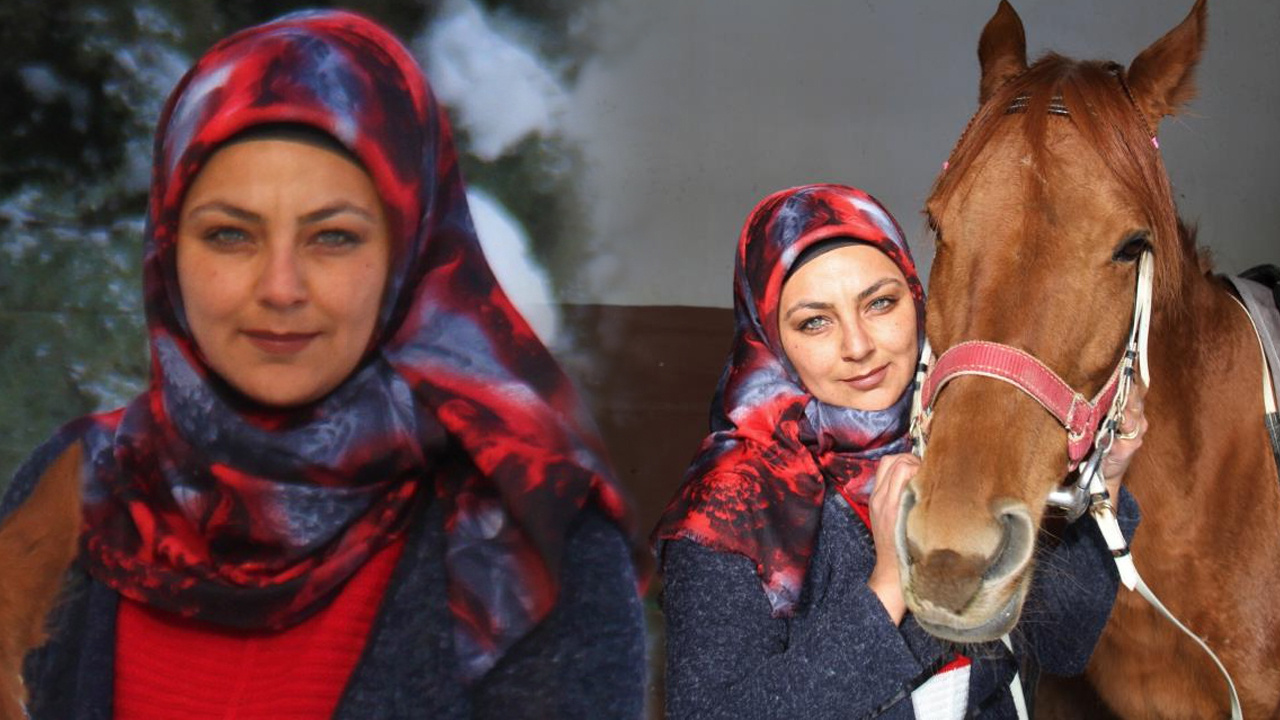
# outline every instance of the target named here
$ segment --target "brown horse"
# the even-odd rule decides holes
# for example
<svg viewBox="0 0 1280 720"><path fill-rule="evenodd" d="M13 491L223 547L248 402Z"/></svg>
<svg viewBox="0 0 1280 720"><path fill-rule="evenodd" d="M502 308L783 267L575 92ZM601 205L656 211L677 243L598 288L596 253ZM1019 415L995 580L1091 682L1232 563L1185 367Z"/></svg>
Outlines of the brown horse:
<svg viewBox="0 0 1280 720"><path fill-rule="evenodd" d="M56 600L66 570L76 554L80 520L79 490L81 455L80 445L75 444L62 453L41 478L29 498L0 524L0 720L22 720L25 716L21 706L26 697L21 678L22 661L27 652L43 642L45 618Z"/></svg>
<svg viewBox="0 0 1280 720"><path fill-rule="evenodd" d="M1149 248L1155 259L1154 307L1148 356L1153 381L1145 403L1150 430L1125 479L1144 518L1131 545L1137 566L1156 595L1219 654L1237 684L1246 717L1276 717L1280 709L1280 501L1277 473L1263 421L1260 347L1241 308L1211 275L1190 234L1179 222L1154 134L1159 122L1193 96L1192 76L1205 35L1205 2L1198 0L1187 19L1139 55L1127 69L1113 63L1079 62L1051 54L1027 67L1022 21L1003 1L979 40L981 107L958 142L926 205L938 244L929 287L927 334L937 353L965 340L986 340L1013 346L1038 358L1086 398L1098 392L1120 360L1132 317L1138 257ZM904 592L914 615L954 641L992 641L1014 625L1033 570L1035 542L1049 492L1063 479L1068 463L1066 431L1028 395L1003 382L971 376L955 379L937 399L925 462L903 501ZM1135 594L1122 589L1085 676L1110 710L1124 717L1215 717L1227 713L1227 686L1206 656Z"/></svg>

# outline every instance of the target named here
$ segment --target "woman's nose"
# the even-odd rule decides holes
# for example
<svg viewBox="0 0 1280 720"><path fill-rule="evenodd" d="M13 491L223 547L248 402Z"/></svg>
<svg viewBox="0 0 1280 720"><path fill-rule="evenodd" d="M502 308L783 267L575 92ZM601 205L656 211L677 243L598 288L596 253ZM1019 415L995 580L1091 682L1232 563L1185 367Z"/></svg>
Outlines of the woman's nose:
<svg viewBox="0 0 1280 720"><path fill-rule="evenodd" d="M258 282L258 298L260 302L272 308L285 309L303 304L307 298L307 287L302 266L290 242L286 248L270 248Z"/></svg>
<svg viewBox="0 0 1280 720"><path fill-rule="evenodd" d="M872 337L859 321L845 324L841 341L841 353L844 359L852 361L858 361L867 357L874 349L875 345Z"/></svg>

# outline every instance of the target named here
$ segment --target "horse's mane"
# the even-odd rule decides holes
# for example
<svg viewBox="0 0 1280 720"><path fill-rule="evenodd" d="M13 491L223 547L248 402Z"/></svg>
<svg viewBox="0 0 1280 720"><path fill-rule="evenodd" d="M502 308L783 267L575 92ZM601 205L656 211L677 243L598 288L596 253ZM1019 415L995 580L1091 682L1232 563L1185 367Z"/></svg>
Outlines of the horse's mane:
<svg viewBox="0 0 1280 720"><path fill-rule="evenodd" d="M946 169L937 179L930 195L929 206L946 206L956 191L959 179L969 171L988 142L1007 119L1023 117L1023 128L1039 182L1037 193L1048 183L1047 127L1050 122L1071 122L1087 143L1094 148L1115 177L1147 215L1155 259L1155 291L1159 305L1176 306L1186 271L1199 272L1192 233L1185 231L1177 216L1170 185L1159 151L1153 144L1155 134L1129 94L1123 67L1111 62L1079 61L1050 53L998 89L973 117L953 149ZM1015 101L1026 110L1009 113Z"/></svg>

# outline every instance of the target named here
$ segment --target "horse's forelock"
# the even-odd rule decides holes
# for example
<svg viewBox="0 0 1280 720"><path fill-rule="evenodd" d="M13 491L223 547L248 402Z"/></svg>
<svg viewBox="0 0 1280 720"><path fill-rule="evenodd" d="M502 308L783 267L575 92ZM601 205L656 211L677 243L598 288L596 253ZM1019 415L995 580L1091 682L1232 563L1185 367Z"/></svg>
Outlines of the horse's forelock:
<svg viewBox="0 0 1280 720"><path fill-rule="evenodd" d="M1197 267L1192 237L1181 229L1166 171L1146 121L1126 91L1123 69L1110 62L1078 61L1050 53L996 91L971 120L952 151L948 164L936 181L927 204L931 210L947 206L963 178L1004 123L1023 116L1023 132L1034 167L1048 168L1047 140L1050 123L1069 122L1096 151L1117 180L1148 217L1155 251L1155 292L1158 306L1176 308L1187 269ZM1032 193L1041 193L1052 178L1043 172L1033 174L1041 181L1030 188ZM1066 108L1067 116L1049 112L1059 101ZM1007 111L1016 100L1026 108L1015 115Z"/></svg>

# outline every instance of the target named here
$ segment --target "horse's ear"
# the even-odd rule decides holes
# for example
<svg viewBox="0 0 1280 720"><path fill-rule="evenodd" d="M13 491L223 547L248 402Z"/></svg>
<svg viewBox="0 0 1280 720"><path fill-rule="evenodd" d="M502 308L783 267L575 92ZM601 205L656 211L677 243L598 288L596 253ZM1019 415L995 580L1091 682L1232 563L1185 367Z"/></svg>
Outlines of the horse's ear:
<svg viewBox="0 0 1280 720"><path fill-rule="evenodd" d="M981 68L979 103L984 104L1001 85L1026 70L1026 45L1024 29L1019 16L1007 0L1001 0L996 12L984 27L979 41L978 52Z"/></svg>
<svg viewBox="0 0 1280 720"><path fill-rule="evenodd" d="M1206 24L1206 0L1197 0L1189 14L1181 23L1139 54L1128 68L1127 81L1135 102L1146 117L1153 131L1163 117L1174 113L1195 95L1194 69L1199 59L1205 38Z"/></svg>

